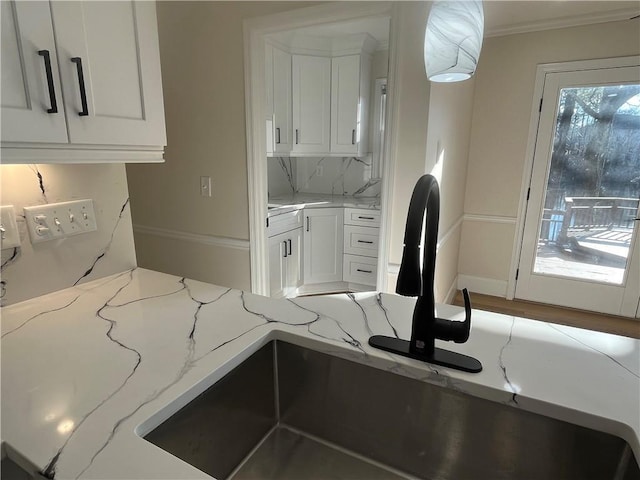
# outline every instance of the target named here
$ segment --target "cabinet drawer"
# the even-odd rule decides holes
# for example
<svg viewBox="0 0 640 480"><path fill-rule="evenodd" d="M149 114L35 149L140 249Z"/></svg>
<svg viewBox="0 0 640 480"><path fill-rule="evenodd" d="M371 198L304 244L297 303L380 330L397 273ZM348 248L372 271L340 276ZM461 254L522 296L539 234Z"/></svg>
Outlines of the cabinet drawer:
<svg viewBox="0 0 640 480"><path fill-rule="evenodd" d="M302 227L302 209L289 212L267 217L268 219L267 236L270 237L286 232L293 229Z"/></svg>
<svg viewBox="0 0 640 480"><path fill-rule="evenodd" d="M376 258L345 254L344 256L343 273L343 277L344 281L349 282L373 286L375 287L377 278L377 260Z"/></svg>
<svg viewBox="0 0 640 480"><path fill-rule="evenodd" d="M370 257L377 257L378 253L379 235L379 229L377 228L353 226L351 225L345 225L344 230L344 252L349 254L362 255Z"/></svg>
<svg viewBox="0 0 640 480"><path fill-rule="evenodd" d="M380 211L376 210L363 209L345 208L345 225L367 226L372 227L380 227Z"/></svg>

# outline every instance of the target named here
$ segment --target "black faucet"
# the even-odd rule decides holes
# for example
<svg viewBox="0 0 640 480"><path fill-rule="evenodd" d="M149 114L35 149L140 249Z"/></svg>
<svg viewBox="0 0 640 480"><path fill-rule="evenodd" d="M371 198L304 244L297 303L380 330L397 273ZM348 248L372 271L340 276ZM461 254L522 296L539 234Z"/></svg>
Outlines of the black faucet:
<svg viewBox="0 0 640 480"><path fill-rule="evenodd" d="M371 346L412 358L469 372L476 373L482 371L482 365L477 359L464 355L435 347L435 339L464 343L468 340L471 326L471 306L468 291L464 288L465 316L464 322L446 320L435 317L434 283L440 200L438 184L433 175L423 175L416 184L410 202L405 232L403 255L396 286L396 293L406 296L417 296L413 317L411 339L407 341L392 337L380 336L373 336L368 340ZM426 209L426 225L422 273L420 269L420 242L422 235L422 225Z"/></svg>

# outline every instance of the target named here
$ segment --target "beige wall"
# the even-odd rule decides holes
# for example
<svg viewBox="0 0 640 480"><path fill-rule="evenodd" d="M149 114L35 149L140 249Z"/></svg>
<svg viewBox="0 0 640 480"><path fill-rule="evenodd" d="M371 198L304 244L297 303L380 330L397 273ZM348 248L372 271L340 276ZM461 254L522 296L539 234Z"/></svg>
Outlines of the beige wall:
<svg viewBox="0 0 640 480"><path fill-rule="evenodd" d="M247 245L243 251L209 243L204 244L193 241L180 241L162 236L136 233L136 246L141 266L237 288L250 289L248 208L247 185L243 53L243 19L313 5L307 2L174 2L158 2L157 9L168 142L164 164L127 166L134 224L180 232L239 240ZM201 197L199 191L200 176L211 176L213 197Z"/></svg>
<svg viewBox="0 0 640 480"><path fill-rule="evenodd" d="M640 19L624 21L485 39L476 76L471 139L464 211L475 217L464 222L460 254L459 272L461 276L471 276L480 281L478 290L482 290L482 279L502 291L490 291L484 292L505 295L516 234L516 225L524 169L536 68L538 64L622 56L640 53Z"/></svg>

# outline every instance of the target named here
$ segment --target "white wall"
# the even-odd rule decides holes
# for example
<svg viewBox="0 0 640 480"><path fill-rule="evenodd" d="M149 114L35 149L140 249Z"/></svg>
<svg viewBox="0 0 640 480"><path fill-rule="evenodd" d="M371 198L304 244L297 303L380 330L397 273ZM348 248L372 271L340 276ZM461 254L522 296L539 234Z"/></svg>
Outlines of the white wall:
<svg viewBox="0 0 640 480"><path fill-rule="evenodd" d="M14 205L21 242L21 247L2 250L2 305L7 305L31 298L130 269L136 266L126 175L124 165L2 165L0 169L1 181L1 205ZM99 231L32 245L28 234L23 207L92 198Z"/></svg>
<svg viewBox="0 0 640 480"><path fill-rule="evenodd" d="M459 261L459 275L474 286L474 291L505 296L514 246L517 235L516 226L524 169L536 69L537 64L631 55L640 53L640 19L553 30L485 39L476 76L471 139L464 211L466 215L463 227Z"/></svg>

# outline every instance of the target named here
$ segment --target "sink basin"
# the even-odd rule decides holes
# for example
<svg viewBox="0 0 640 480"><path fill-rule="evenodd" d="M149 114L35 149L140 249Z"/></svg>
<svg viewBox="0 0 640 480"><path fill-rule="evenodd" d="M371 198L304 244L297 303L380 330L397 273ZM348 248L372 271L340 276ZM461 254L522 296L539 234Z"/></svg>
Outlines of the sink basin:
<svg viewBox="0 0 640 480"><path fill-rule="evenodd" d="M143 438L218 479L386 479L404 478L445 479L595 479L640 480L640 471L628 445L617 437L419 381L281 341L273 341L260 349L219 381L149 433Z"/></svg>

